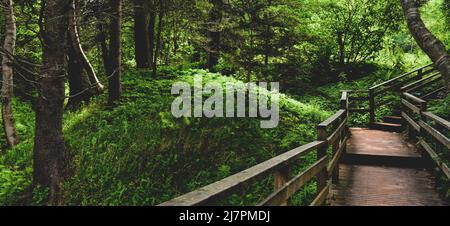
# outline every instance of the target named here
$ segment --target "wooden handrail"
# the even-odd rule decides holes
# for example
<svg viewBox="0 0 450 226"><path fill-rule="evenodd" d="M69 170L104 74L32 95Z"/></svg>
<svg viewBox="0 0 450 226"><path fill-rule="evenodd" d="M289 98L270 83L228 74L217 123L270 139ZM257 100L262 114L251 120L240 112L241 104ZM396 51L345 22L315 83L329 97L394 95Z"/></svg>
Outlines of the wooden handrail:
<svg viewBox="0 0 450 226"><path fill-rule="evenodd" d="M411 93L405 92L402 96L420 105L421 109L415 106L406 99L402 99L402 101L405 106L406 107L402 113L402 117L409 127L408 128L408 132L410 135L412 134L411 129L413 129L416 133L418 137L420 145L425 152L429 155L431 160L434 161L439 168L448 179L450 179L450 169L441 159L434 148L440 145L430 145L426 139L431 138L433 143L439 144L446 148L450 150L450 138L445 135L431 125L426 122L430 120L437 126L450 132L450 122L432 113L427 111L427 102L421 98L417 97ZM412 117L405 111L409 110L421 118L418 120L416 120Z"/></svg>
<svg viewBox="0 0 450 226"><path fill-rule="evenodd" d="M430 135L433 137L443 145L449 149L450 149L450 139L434 128L426 123L422 121L419 121L419 124L421 127L423 129Z"/></svg>
<svg viewBox="0 0 450 226"><path fill-rule="evenodd" d="M229 194L255 179L260 178L269 174L280 168L289 164L303 156L307 155L309 153L314 149L324 144L324 141L315 141L297 148L282 154L257 165L222 180L181 196L170 201L160 204L162 206L185 206L208 205L220 198Z"/></svg>
<svg viewBox="0 0 450 226"><path fill-rule="evenodd" d="M418 68L414 70L399 76L392 79L391 79L379 84L372 87L369 89L376 89L378 88L386 85L396 81L407 76L424 69L426 68L435 65L432 63Z"/></svg>
<svg viewBox="0 0 450 226"><path fill-rule="evenodd" d="M328 161L328 157L325 156L306 169L306 170L297 176L292 179L276 191L262 202L257 205L261 206L276 206L281 205L294 194L321 171L327 167Z"/></svg>
<svg viewBox="0 0 450 226"><path fill-rule="evenodd" d="M405 93L407 92L403 93L404 96L410 100L415 102L419 104L423 104L427 102L426 101L413 95L409 93Z"/></svg>
<svg viewBox="0 0 450 226"><path fill-rule="evenodd" d="M416 81L408 84L400 88L402 90L407 90L407 89L415 86L425 81L427 81L431 79L433 79L437 77L440 77L440 72L436 72L438 73L435 73L431 75Z"/></svg>
<svg viewBox="0 0 450 226"><path fill-rule="evenodd" d="M328 128L332 126L340 119L345 115L346 111L345 109L340 109L342 110L337 111L334 115L330 117L326 120L318 125L318 128Z"/></svg>
<svg viewBox="0 0 450 226"><path fill-rule="evenodd" d="M434 113L426 112L422 112L422 115L429 119L435 121L433 122L437 123L445 128L445 129L450 130L450 122L440 117L433 114Z"/></svg>
<svg viewBox="0 0 450 226"><path fill-rule="evenodd" d="M377 102L377 96L389 91L394 91L398 92L399 90L403 92L409 92L423 87L423 86L431 84L438 81L440 75L439 72L431 75L424 78L424 76L436 71L432 63L418 68L414 70L391 79L381 83L369 88L369 93L368 97L369 101L369 124L374 124L376 120L376 112L378 107L385 104L393 102L391 100L387 100L381 104ZM427 68L431 68L425 71L423 70ZM414 73L418 73L416 75L412 76Z"/></svg>

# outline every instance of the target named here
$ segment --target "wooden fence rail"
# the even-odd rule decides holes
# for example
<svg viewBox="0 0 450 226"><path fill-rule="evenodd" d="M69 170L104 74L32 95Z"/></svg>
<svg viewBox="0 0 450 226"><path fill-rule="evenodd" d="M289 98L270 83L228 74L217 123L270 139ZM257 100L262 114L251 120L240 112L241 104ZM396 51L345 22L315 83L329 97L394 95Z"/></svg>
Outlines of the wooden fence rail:
<svg viewBox="0 0 450 226"><path fill-rule="evenodd" d="M438 150L438 148L450 150L450 139L447 134L450 132L450 122L432 113L427 111L427 101L412 94L405 92L403 95L402 102L404 107L402 113L402 117L407 126L407 131L410 137L418 139L421 147L430 157L436 164L446 177L450 180L450 169L447 164L442 161L441 155L442 151Z"/></svg>
<svg viewBox="0 0 450 226"><path fill-rule="evenodd" d="M397 92L408 91L418 89L432 82L439 81L439 73L433 73L437 71L432 64L430 64L425 66L418 68L412 71L399 76L369 88L369 97L368 95L369 103L369 123L371 124L375 123L377 114L377 110L380 106L392 103L392 100L385 100L379 103L377 97L391 91Z"/></svg>
<svg viewBox="0 0 450 226"><path fill-rule="evenodd" d="M271 174L274 174L274 192L268 197L257 205L288 205L288 200L305 185L313 179L317 178L317 195L311 205L321 205L326 201L329 194L331 183L338 180L339 173L338 166L341 159L346 150L346 144L349 137L347 124L348 118L348 96L345 90L340 101L341 110L317 126L318 139L312 142L284 153L250 168L216 182L159 205L162 206L182 206L213 205L232 194L243 190L259 179L263 178ZM317 160L304 171L292 177L291 172L296 165L296 161L315 150L317 151ZM330 159L327 153L330 146L332 154Z"/></svg>

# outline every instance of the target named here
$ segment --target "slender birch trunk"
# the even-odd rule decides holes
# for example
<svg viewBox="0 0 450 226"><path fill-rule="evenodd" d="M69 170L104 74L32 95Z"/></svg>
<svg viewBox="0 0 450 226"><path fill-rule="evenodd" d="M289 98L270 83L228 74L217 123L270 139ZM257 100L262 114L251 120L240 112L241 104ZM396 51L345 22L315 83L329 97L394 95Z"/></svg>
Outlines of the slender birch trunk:
<svg viewBox="0 0 450 226"><path fill-rule="evenodd" d="M19 143L19 139L15 125L14 120L12 108L13 84L13 57L15 49L17 31L12 0L3 0L6 29L4 44L3 46L4 52L2 55L2 72L3 76L2 89L2 115L4 127L5 132L8 144L11 148Z"/></svg>

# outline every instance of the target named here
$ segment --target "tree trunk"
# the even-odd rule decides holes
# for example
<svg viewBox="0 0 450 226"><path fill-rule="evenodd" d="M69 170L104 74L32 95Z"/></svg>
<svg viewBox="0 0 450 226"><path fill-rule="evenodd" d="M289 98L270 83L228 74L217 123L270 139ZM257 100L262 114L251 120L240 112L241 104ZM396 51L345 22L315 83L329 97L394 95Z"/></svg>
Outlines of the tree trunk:
<svg viewBox="0 0 450 226"><path fill-rule="evenodd" d="M109 59L110 65L108 73L109 77L109 96L108 103L112 104L120 98L122 92L121 81L121 30L122 8L122 4L121 0L110 0L111 15L110 22L110 36Z"/></svg>
<svg viewBox="0 0 450 226"><path fill-rule="evenodd" d="M339 49L339 67L340 72L344 72L346 70L344 70L346 65L345 64L345 40L343 32L338 32L337 35L337 41Z"/></svg>
<svg viewBox="0 0 450 226"><path fill-rule="evenodd" d="M426 27L420 16L419 7L419 3L415 0L401 0L402 5L408 26L409 30L416 41L421 48L429 57L431 59L446 81L447 89L450 90L450 57L443 43L430 32Z"/></svg>
<svg viewBox="0 0 450 226"><path fill-rule="evenodd" d="M69 93L70 97L67 104L66 109L73 111L80 109L84 100L87 104L89 102L90 94L91 93L87 90L90 85L82 70L83 68L77 54L71 45L68 54L68 73Z"/></svg>
<svg viewBox="0 0 450 226"><path fill-rule="evenodd" d="M213 72L213 68L218 64L220 49L220 35L221 37L220 28L220 24L222 17L221 9L223 4L222 0L209 0L209 2L213 4L213 7L209 13L209 25L207 33L208 37L208 46L207 69Z"/></svg>
<svg viewBox="0 0 450 226"><path fill-rule="evenodd" d="M153 5L154 4L150 4L149 9L149 23L148 27L149 37L148 41L149 43L149 64L152 69L154 68L154 60L155 38L155 32L156 14Z"/></svg>
<svg viewBox="0 0 450 226"><path fill-rule="evenodd" d="M159 8L158 23L158 27L156 44L156 48L154 53L153 66L153 75L156 76L157 72L157 64L159 56L159 53L161 49L161 39L163 23L164 13L163 4L163 0L159 0Z"/></svg>
<svg viewBox="0 0 450 226"><path fill-rule="evenodd" d="M67 57L66 59L67 45L67 34L69 27L69 7L71 0L47 0L44 10L44 15L43 26L41 31L43 39L43 64L39 81L39 96L36 111L36 121L33 163L33 182L34 186L38 185L49 188L49 195L50 203L54 204L58 204L57 196L59 185L63 177L64 161L64 154L65 148L62 129L63 107L65 96L65 80Z"/></svg>
<svg viewBox="0 0 450 226"><path fill-rule="evenodd" d="M109 58L109 51L107 41L107 35L104 26L104 25L102 22L97 25L99 31L98 36L98 40L100 47L103 65L108 78L110 76L108 73L109 71L113 71L110 69Z"/></svg>
<svg viewBox="0 0 450 226"><path fill-rule="evenodd" d="M149 36L147 10L145 6L145 0L134 0L134 29L135 51L135 57L137 68L149 68L149 64L150 60L149 55Z"/></svg>
<svg viewBox="0 0 450 226"><path fill-rule="evenodd" d="M3 47L5 52L2 56L2 72L3 76L2 85L2 115L4 128L8 144L11 148L19 143L19 138L16 129L14 121L12 107L13 85L13 61L12 56L15 50L17 30L16 25L14 13L12 0L3 0L5 23L6 27L5 34L4 46Z"/></svg>
<svg viewBox="0 0 450 226"><path fill-rule="evenodd" d="M69 19L69 31L71 43L76 54L82 67L83 67L87 74L91 83L96 87L98 93L102 92L104 88L104 87L100 82L97 77L94 69L84 52L80 41L77 22L76 7L75 0L73 0L71 4L71 7Z"/></svg>

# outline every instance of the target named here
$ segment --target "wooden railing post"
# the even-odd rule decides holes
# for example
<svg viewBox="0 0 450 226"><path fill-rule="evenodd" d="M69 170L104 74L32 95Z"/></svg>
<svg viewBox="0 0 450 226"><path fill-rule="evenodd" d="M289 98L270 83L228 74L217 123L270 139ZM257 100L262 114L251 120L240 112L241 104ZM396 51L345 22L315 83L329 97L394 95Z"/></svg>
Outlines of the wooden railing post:
<svg viewBox="0 0 450 226"><path fill-rule="evenodd" d="M427 119L423 113L424 112L426 112L428 107L427 106L427 102L425 101L426 102L421 102L420 105L420 117L421 121L424 121L422 122L427 123ZM426 139L426 132L421 126L420 129L420 133L419 131L421 139Z"/></svg>
<svg viewBox="0 0 450 226"><path fill-rule="evenodd" d="M291 170L290 166L286 166L276 171L274 175L274 190L276 191L282 187L290 180L291 176ZM283 202L279 205L283 206L287 206L289 197L285 197Z"/></svg>
<svg viewBox="0 0 450 226"><path fill-rule="evenodd" d="M419 80L423 78L423 69L422 68L417 71L417 76Z"/></svg>
<svg viewBox="0 0 450 226"><path fill-rule="evenodd" d="M343 90L341 99L340 104L340 109L342 109L346 110L346 116L348 119L349 115L349 96L348 98L349 94L349 91L344 91Z"/></svg>
<svg viewBox="0 0 450 226"><path fill-rule="evenodd" d="M338 183L339 181L339 162L338 162L336 167L333 169L332 176L332 182L334 183ZM340 147L341 139L337 139L332 146L332 150L333 156L337 154L337 150L338 151ZM341 135L342 137L342 132Z"/></svg>
<svg viewBox="0 0 450 226"><path fill-rule="evenodd" d="M406 120L403 116L403 114L402 115L402 124L405 125L405 129L407 134L408 139L411 139L412 137L412 130L411 126ZM408 112L407 108L403 103L403 99L406 99L406 97L404 93L403 92L400 94L401 102L401 109L402 113L407 113Z"/></svg>
<svg viewBox="0 0 450 226"><path fill-rule="evenodd" d="M323 169L317 176L317 194L318 194L325 188L327 184L328 176L327 169ZM317 128L317 135L318 141L325 141L327 140L327 135L326 126L322 126L320 124ZM318 147L317 150L317 160L319 160L327 155L328 143L326 142L323 145Z"/></svg>
<svg viewBox="0 0 450 226"><path fill-rule="evenodd" d="M374 89L370 88L369 91L369 102L370 118L370 124L373 124L375 121L376 114L375 99L375 94Z"/></svg>

